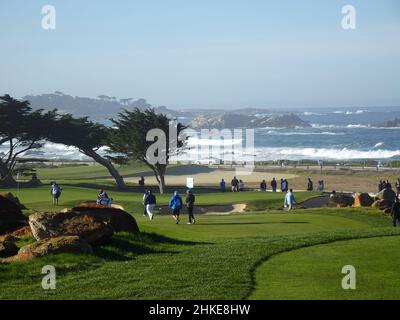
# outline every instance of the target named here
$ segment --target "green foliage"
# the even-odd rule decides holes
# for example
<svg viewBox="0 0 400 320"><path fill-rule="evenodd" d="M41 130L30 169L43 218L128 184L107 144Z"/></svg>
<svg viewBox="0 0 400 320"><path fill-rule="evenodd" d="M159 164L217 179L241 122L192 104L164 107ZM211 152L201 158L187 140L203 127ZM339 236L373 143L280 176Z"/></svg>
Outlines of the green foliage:
<svg viewBox="0 0 400 320"><path fill-rule="evenodd" d="M8 95L0 96L0 144L8 145L8 151L0 156L0 182L6 183L14 183L12 175L18 156L29 150L40 148L43 144L43 140L51 133L56 116L56 110L45 112L41 110L32 111L28 101L20 101Z"/></svg>

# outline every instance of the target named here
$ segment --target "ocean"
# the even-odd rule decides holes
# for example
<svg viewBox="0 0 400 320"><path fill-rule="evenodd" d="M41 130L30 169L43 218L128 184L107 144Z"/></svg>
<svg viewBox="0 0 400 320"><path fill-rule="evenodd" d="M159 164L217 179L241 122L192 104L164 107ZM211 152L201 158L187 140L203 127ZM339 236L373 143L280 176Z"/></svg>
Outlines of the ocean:
<svg viewBox="0 0 400 320"><path fill-rule="evenodd" d="M276 160L302 160L306 159L315 160L345 161L358 160L372 160L377 161L400 160L400 128L379 128L374 125L396 118L400 118L400 107L377 107L375 108L337 108L331 109L321 108L297 109L289 110L311 124L311 128L284 129L278 128L260 128L255 130L255 153L257 161ZM22 157L41 158L52 160L89 160L75 148L46 142L43 148L26 152ZM6 151L6 146L0 146L0 154ZM183 119L182 122L188 121L190 119Z"/></svg>
<svg viewBox="0 0 400 320"><path fill-rule="evenodd" d="M379 128L374 125L396 118L400 118L400 107L380 108L369 108L319 109L312 109L299 111L293 110L297 115L311 124L312 128L284 129L265 128L256 130L255 137L256 154L258 159L274 160L278 159L297 160L307 159L324 160L396 160L400 159L400 128Z"/></svg>

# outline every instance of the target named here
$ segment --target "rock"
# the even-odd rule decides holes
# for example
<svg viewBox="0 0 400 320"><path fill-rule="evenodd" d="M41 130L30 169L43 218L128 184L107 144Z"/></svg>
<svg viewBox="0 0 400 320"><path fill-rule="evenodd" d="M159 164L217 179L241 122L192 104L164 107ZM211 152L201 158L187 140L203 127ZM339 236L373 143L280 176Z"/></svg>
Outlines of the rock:
<svg viewBox="0 0 400 320"><path fill-rule="evenodd" d="M383 213L387 214L391 214L392 209L390 208L384 208L383 211Z"/></svg>
<svg viewBox="0 0 400 320"><path fill-rule="evenodd" d="M59 237L41 240L32 244L27 245L23 247L18 251L18 255L35 257L44 256L53 253L76 253L93 254L92 247L84 240L77 236L63 236Z"/></svg>
<svg viewBox="0 0 400 320"><path fill-rule="evenodd" d="M26 226L27 224L28 218L22 213L21 208L22 205L19 203L18 199L14 198L11 193L2 193L0 196L0 225L4 226L8 229L12 230L17 227Z"/></svg>
<svg viewBox="0 0 400 320"><path fill-rule="evenodd" d="M362 193L360 194L356 194L354 200L354 207L368 207L372 205L374 201L374 199L367 193Z"/></svg>
<svg viewBox="0 0 400 320"><path fill-rule="evenodd" d="M137 224L135 218L127 212L123 210L123 206L115 205L114 204L110 207L105 206L94 203L82 203L72 209L72 211L75 211L90 215L94 215L108 222L113 228L115 232L123 231L133 233L138 233L139 229Z"/></svg>
<svg viewBox="0 0 400 320"><path fill-rule="evenodd" d="M396 197L396 193L390 188L385 188L377 194L376 193L375 200L385 200L389 206L392 206L395 201Z"/></svg>
<svg viewBox="0 0 400 320"><path fill-rule="evenodd" d="M53 238L64 236L79 236L84 240L92 244L98 244L103 243L112 237L114 230L108 221L104 221L103 217L76 211L70 211L66 212L56 212L38 213L34 214L29 217L29 224L31 228L33 236L38 240Z"/></svg>
<svg viewBox="0 0 400 320"><path fill-rule="evenodd" d="M0 257L3 258L12 256L18 253L18 248L15 244L14 242L7 240L3 241L0 241Z"/></svg>
<svg viewBox="0 0 400 320"><path fill-rule="evenodd" d="M22 204L21 205L19 198L14 196L12 193L8 192L6 193L0 193L0 196L2 196L8 199L18 206L20 210L28 209Z"/></svg>
<svg viewBox="0 0 400 320"><path fill-rule="evenodd" d="M238 128L252 128L271 127L286 128L307 127L311 127L311 125L293 113L287 114L267 114L269 115L262 114L256 115L231 112L212 112L204 114L204 113L198 115L189 123L189 127L196 129L208 128L221 129L227 128L231 129Z"/></svg>
<svg viewBox="0 0 400 320"><path fill-rule="evenodd" d="M344 207L351 206L354 204L354 200L353 196L346 194L341 194L337 193L337 194L331 197L330 198L327 205L330 207Z"/></svg>

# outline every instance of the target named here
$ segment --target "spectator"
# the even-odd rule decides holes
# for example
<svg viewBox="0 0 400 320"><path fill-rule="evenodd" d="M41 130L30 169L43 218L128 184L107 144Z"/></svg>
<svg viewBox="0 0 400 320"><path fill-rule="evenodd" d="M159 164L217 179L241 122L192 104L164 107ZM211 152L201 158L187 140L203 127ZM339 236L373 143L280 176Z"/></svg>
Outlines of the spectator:
<svg viewBox="0 0 400 320"><path fill-rule="evenodd" d="M240 191L244 191L244 182L241 180L239 180L239 186L238 184L239 190Z"/></svg>
<svg viewBox="0 0 400 320"><path fill-rule="evenodd" d="M225 192L226 190L226 184L224 180L225 179L221 179L221 180L219 185L220 189L221 192Z"/></svg>
<svg viewBox="0 0 400 320"><path fill-rule="evenodd" d="M262 180L261 184L260 182L260 190L262 191L266 191L267 189L267 185L265 180Z"/></svg>
<svg viewBox="0 0 400 320"><path fill-rule="evenodd" d="M100 188L99 191L98 198L96 203L102 205L107 206L111 206L112 204L112 198L110 198L103 188Z"/></svg>
<svg viewBox="0 0 400 320"><path fill-rule="evenodd" d="M313 183L311 179L312 178L308 178L307 189L307 191L313 191Z"/></svg>
<svg viewBox="0 0 400 320"><path fill-rule="evenodd" d="M271 187L273 192L276 192L277 186L277 182L275 178L275 176L271 181Z"/></svg>
<svg viewBox="0 0 400 320"><path fill-rule="evenodd" d="M391 214L393 219L393 226L396 227L397 223L400 225L400 205L399 198L397 195L395 203L393 205L391 210Z"/></svg>
<svg viewBox="0 0 400 320"><path fill-rule="evenodd" d="M236 176L232 179L231 184L232 193L233 192L237 192L238 190L239 185L239 181L236 177Z"/></svg>

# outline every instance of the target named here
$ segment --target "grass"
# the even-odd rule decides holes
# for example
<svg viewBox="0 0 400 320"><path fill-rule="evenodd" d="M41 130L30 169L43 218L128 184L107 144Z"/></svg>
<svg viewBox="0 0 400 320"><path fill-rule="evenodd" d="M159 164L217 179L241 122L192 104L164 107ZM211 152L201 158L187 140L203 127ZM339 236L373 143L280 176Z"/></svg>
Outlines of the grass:
<svg viewBox="0 0 400 320"><path fill-rule="evenodd" d="M400 259L400 252L398 248L400 236L342 241L300 249L274 256L257 269L256 276L257 287L250 298L257 299L400 299L400 280L398 276L398 263ZM356 290L342 290L341 281L344 276L341 272L344 265L353 265L356 269Z"/></svg>
<svg viewBox="0 0 400 320"><path fill-rule="evenodd" d="M135 216L141 231L140 235L117 233L109 244L95 248L95 255L58 254L34 259L30 261L0 264L0 299L221 299L278 298L289 292L282 281L273 288L268 287L271 278L284 281L279 262L274 268L264 272L270 262L293 253L332 245L332 250L312 251L301 260L292 257L287 260L288 268L298 266L305 280L314 273L307 271L307 266L320 277L322 286L324 279L330 284L331 273L325 273L327 265L332 259L345 263L349 255L363 251L357 262L365 272L373 274L377 268L386 268L391 272L393 264L388 260L391 255L397 258L396 248L383 243L383 254L376 255L381 248L377 244L383 239L399 240L400 229L390 228L390 219L374 210L351 208L342 209L324 208L305 210L296 210L291 213L274 210L282 205L283 194L264 193L258 192L198 194L196 202L200 205L209 205L239 203L247 203L250 210L263 210L226 216L198 216L196 225L186 225L186 214L182 218L182 224L176 225L170 216L156 216L152 222L142 217L141 193L112 191L110 193L114 200ZM99 180L88 181L63 180L64 191L58 209L52 205L49 186L20 190L20 199L29 209L26 214L36 211L51 211L73 206L83 200L94 200L97 194L96 185L101 184ZM389 296L400 299L400 289L388 290L377 282L382 278L383 284L389 285L389 277L378 277L370 283L368 290L374 290L376 294L362 296L366 298L376 298ZM48 264L56 266L57 275L57 289L49 291L41 289L41 268ZM349 241L366 241L352 250L341 250L340 246L333 248L337 244ZM306 293L299 288L298 295L307 298L323 298L326 296L313 294L312 290ZM297 194L298 202L316 194L303 192ZM348 292L338 290L333 298L349 298ZM165 204L171 195L157 195L159 204ZM30 242L32 238L24 238L17 243L20 247ZM332 270L336 270L338 265L332 265ZM374 266L370 260L378 260ZM320 260L321 264L311 265Z"/></svg>

